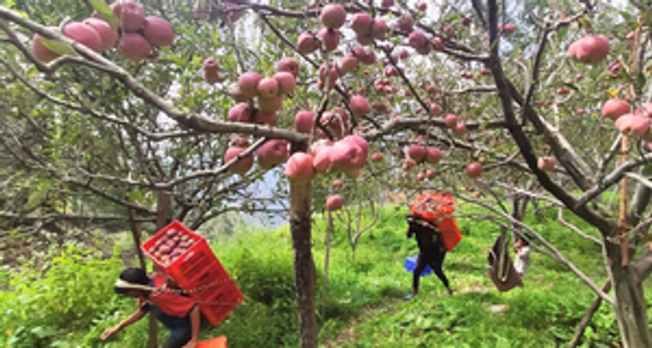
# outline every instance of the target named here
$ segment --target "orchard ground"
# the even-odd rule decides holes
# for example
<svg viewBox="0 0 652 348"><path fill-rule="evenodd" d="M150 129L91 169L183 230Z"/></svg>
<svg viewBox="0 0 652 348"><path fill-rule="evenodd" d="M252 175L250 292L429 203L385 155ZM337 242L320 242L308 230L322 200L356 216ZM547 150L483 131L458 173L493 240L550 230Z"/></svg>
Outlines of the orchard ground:
<svg viewBox="0 0 652 348"><path fill-rule="evenodd" d="M317 304L320 326L320 346L325 347L417 347L422 346L489 347L554 347L568 341L593 296L592 292L561 264L538 253L534 253L532 266L524 281L526 286L506 293L497 292L487 275L487 252L500 232L498 227L487 221L459 220L464 239L455 251L446 256L445 269L456 293L448 297L440 282L433 275L422 278L421 294L413 301L405 302L401 298L410 291L411 275L404 268L405 257L416 255L416 241L405 239L405 208L385 207L379 223L361 238L355 254L351 253L343 226L336 223L327 287L319 278ZM56 346L141 347L148 322L143 321L121 333L114 342L101 343L98 338L101 332L133 310L134 302L112 294L112 283L123 265L136 263L134 259L121 260L119 256L103 260L93 257L93 252L76 250L72 247L52 262L53 266L40 277L37 270L14 274L3 274L5 280L12 279L12 285L0 297L0 308L6 314L0 322L5 329L0 340L0 345L12 347ZM228 237L220 236L211 241L212 248L248 298L226 321L214 328L204 327L202 338L227 335L230 347L295 346L298 332L292 268L292 252L288 226L272 231L250 230ZM525 218L538 232L544 233L573 262L598 283L605 279L598 246L559 225L552 210L540 221L532 214ZM618 333L613 312L605 305L594 318L585 336L585 346L617 346ZM323 274L325 243L325 221L317 216L314 226L314 252L318 274ZM570 222L583 226L578 219L569 218ZM37 308L42 315L34 317ZM163 329L160 337L168 335Z"/></svg>

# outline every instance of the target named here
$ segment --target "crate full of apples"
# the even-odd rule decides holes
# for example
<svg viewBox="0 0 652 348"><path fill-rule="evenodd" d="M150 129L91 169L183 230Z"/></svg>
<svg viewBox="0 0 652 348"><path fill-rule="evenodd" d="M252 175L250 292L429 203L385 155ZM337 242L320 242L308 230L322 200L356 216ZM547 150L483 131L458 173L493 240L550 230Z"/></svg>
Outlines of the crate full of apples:
<svg viewBox="0 0 652 348"><path fill-rule="evenodd" d="M183 262L183 258L201 242L205 239L200 235L192 231L179 222L174 221L148 240L142 245L142 249L147 256L158 266L164 270L169 269L172 265Z"/></svg>

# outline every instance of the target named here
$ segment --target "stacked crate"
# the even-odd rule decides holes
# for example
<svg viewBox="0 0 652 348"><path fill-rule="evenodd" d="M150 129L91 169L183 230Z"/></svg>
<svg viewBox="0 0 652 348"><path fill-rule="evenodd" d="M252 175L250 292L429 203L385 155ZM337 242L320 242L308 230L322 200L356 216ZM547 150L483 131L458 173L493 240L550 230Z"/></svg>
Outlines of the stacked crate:
<svg viewBox="0 0 652 348"><path fill-rule="evenodd" d="M214 326L222 322L245 298L209 246L204 237L190 230L178 221L174 221L144 243L141 247L144 253L165 273L197 302L201 311L210 323Z"/></svg>

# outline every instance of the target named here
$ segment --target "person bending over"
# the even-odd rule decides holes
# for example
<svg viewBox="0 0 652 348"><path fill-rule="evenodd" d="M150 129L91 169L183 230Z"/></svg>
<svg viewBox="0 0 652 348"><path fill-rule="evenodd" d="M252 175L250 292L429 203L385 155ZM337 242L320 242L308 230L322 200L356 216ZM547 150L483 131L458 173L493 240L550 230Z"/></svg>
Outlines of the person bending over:
<svg viewBox="0 0 652 348"><path fill-rule="evenodd" d="M450 287L449 282L443 271L443 263L446 253L446 249L441 237L441 233L435 224L417 215L412 214L405 217L409 225L406 235L409 238L415 236L420 251L417 258L417 263L413 273L413 292L404 298L408 301L418 294L419 290L420 275L429 264L434 272L446 288L450 296L453 292Z"/></svg>
<svg viewBox="0 0 652 348"><path fill-rule="evenodd" d="M142 319L146 314L151 313L169 330L171 334L168 340L163 344L162 348L193 348L197 345L201 318L199 308L193 300L170 287L165 276L157 273L149 277L141 268L128 268L121 273L114 287L115 292L122 295L138 299L138 309L117 325L108 329L101 335L101 339L105 340L130 325Z"/></svg>

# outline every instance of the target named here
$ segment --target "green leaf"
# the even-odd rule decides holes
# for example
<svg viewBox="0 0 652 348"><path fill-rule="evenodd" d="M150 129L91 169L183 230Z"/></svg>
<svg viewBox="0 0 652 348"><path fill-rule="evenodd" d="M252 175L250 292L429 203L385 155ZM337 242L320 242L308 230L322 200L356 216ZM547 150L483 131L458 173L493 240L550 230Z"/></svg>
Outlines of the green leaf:
<svg viewBox="0 0 652 348"><path fill-rule="evenodd" d="M652 164L647 164L642 170L642 174L644 177L651 178L652 176Z"/></svg>
<svg viewBox="0 0 652 348"><path fill-rule="evenodd" d="M23 207L24 211L30 211L38 206L43 203L44 199L46 198L50 188L46 185L39 185L36 190L31 193L27 201Z"/></svg>
<svg viewBox="0 0 652 348"><path fill-rule="evenodd" d="M74 50L72 46L66 43L56 40L52 40L49 39L45 40L40 41L47 49L60 55L77 55L76 51Z"/></svg>
<svg viewBox="0 0 652 348"><path fill-rule="evenodd" d="M117 17L111 8L102 0L89 0L91 5L97 13L99 13L102 18L115 30L119 27L119 21Z"/></svg>
<svg viewBox="0 0 652 348"><path fill-rule="evenodd" d="M137 202L141 202L144 201L144 196L143 192L139 191L135 191L128 193L127 196L130 200Z"/></svg>

